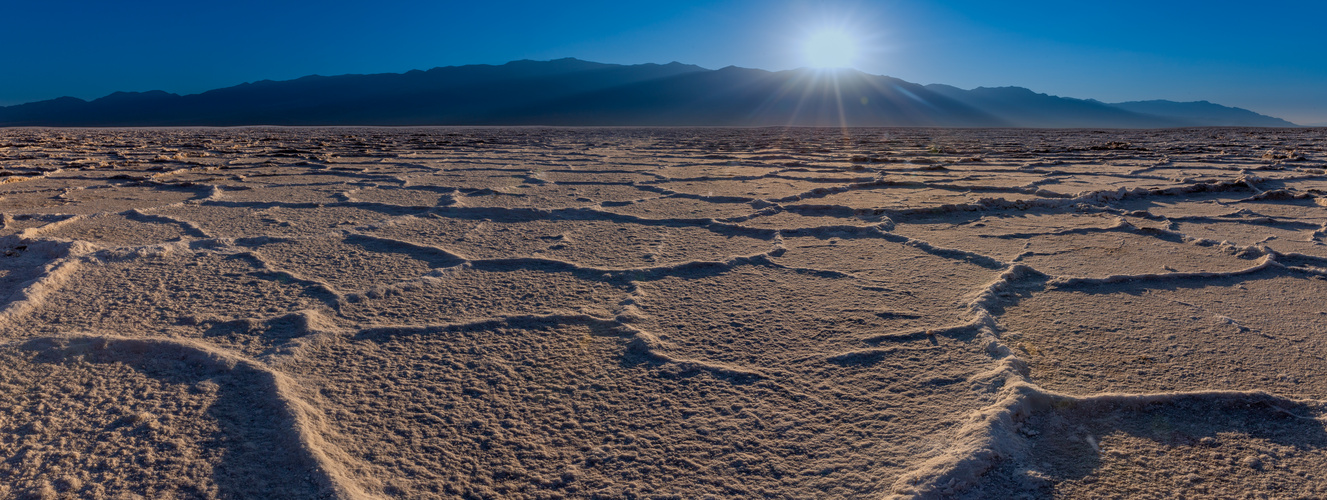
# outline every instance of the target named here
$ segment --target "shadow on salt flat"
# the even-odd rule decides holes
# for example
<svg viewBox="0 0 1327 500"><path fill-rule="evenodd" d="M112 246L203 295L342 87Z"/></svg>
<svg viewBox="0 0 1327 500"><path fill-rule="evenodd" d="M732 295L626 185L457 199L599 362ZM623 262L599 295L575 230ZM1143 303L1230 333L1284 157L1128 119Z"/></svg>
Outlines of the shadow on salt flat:
<svg viewBox="0 0 1327 500"><path fill-rule="evenodd" d="M1024 422L1021 432L1028 442L1022 452L998 464L964 498L1079 498L1115 495L1132 498L1187 497L1233 498L1250 491L1274 491L1300 498L1320 497L1327 493L1327 432L1322 421L1322 408L1262 395L1226 393L1171 397L1145 403L1131 401L1129 396L1060 401L1057 407L1035 412Z"/></svg>
<svg viewBox="0 0 1327 500"><path fill-rule="evenodd" d="M24 300L23 291L34 280L44 275L46 266L65 255L64 247L50 242L32 242L12 236L0 237L0 310L6 309L12 302Z"/></svg>
<svg viewBox="0 0 1327 500"><path fill-rule="evenodd" d="M53 494L84 498L125 495L152 497L311 498L330 493L319 477L313 460L304 452L289 416L275 392L270 375L181 345L164 342L91 337L34 339L18 346L0 349L0 361L11 403L0 409L4 439L0 439L0 453L12 459L0 462L1 496L22 495L44 498Z"/></svg>

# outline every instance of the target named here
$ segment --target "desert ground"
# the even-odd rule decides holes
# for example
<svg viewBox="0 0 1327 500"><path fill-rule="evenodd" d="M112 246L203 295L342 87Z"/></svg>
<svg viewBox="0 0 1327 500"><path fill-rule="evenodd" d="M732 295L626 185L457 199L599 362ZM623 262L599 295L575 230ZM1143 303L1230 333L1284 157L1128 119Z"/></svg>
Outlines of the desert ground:
<svg viewBox="0 0 1327 500"><path fill-rule="evenodd" d="M1327 484L1327 129L1043 130L847 129L236 128L230 129L0 129L0 498L1323 498Z"/></svg>

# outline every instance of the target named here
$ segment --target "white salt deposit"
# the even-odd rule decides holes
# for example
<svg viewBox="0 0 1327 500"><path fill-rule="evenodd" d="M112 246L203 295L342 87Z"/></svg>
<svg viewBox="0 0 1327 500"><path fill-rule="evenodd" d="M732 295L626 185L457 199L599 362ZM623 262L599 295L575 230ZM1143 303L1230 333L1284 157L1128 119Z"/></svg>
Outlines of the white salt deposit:
<svg viewBox="0 0 1327 500"><path fill-rule="evenodd" d="M0 129L0 136L0 406L0 497L491 498L822 498L1327 496L1327 374L1327 132L1319 130L1213 129L1155 131L654 129L242 128L238 129Z"/></svg>

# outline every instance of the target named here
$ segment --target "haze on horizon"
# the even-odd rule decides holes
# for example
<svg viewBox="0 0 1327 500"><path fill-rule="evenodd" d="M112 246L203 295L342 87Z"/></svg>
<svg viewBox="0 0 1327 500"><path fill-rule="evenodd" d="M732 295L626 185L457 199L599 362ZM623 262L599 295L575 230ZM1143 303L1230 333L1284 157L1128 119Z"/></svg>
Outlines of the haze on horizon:
<svg viewBox="0 0 1327 500"><path fill-rule="evenodd" d="M847 39L856 55L832 63L921 83L942 83L960 87L1021 86L1049 94L1114 102L1136 100L1212 101L1306 124L1327 124L1327 55L1320 50L1316 24L1327 15L1327 4L1302 0L1276 1L1255 9L1234 1L1116 2L1106 6L1034 0L1010 6L970 0L853 2L849 1L688 1L643 5L596 1L561 4L519 1L472 3L407 1L367 5L339 0L325 2L240 0L219 5L147 0L108 4L85 1L58 0L9 6L12 22L4 37L12 49L0 82L0 106L67 96L94 99L116 91L162 90L184 94L264 79L283 80L313 74L380 73L465 64L498 64L521 59L545 60L566 57L621 64L681 62L709 68L737 66L776 70L816 65L815 51Z"/></svg>

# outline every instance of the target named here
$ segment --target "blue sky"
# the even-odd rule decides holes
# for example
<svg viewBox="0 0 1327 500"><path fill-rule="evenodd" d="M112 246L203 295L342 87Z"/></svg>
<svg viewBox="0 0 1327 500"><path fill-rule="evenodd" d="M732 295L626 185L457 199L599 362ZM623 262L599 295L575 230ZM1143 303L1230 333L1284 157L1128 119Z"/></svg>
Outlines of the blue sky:
<svg viewBox="0 0 1327 500"><path fill-rule="evenodd" d="M766 0L635 2L461 1L325 1L238 0L208 3L150 0L99 1L47 0L40 2L7 2L1 39L8 50L0 70L0 106L69 95L90 100L117 90L189 93L261 79L289 79L310 74L397 72L443 66L571 57L609 63L682 62L713 68L731 65L777 70L809 65L800 48L811 33L831 28L849 33L859 46L856 68L920 83L943 83L964 87L1017 85L1056 95L1114 101L1150 99L1208 100L1307 123L1327 123L1327 40L1320 35L1327 12L1327 2L1300 0L1258 2L1135 0L1105 2L937 0L824 1Z"/></svg>

